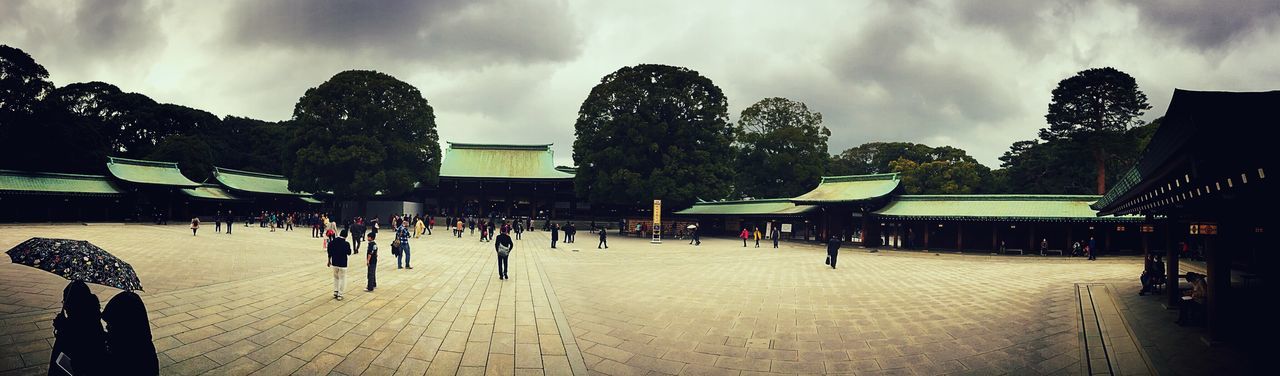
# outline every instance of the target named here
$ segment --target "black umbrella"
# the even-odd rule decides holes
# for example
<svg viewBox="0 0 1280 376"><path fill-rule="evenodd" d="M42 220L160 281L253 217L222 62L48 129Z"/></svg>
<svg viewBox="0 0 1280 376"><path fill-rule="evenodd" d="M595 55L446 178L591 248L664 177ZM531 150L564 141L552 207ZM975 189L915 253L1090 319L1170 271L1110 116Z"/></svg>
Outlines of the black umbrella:
<svg viewBox="0 0 1280 376"><path fill-rule="evenodd" d="M128 290L142 290L141 284L132 266L99 247L83 240L55 239L35 237L23 242L6 252L14 263L30 266L56 274L70 280L76 280Z"/></svg>

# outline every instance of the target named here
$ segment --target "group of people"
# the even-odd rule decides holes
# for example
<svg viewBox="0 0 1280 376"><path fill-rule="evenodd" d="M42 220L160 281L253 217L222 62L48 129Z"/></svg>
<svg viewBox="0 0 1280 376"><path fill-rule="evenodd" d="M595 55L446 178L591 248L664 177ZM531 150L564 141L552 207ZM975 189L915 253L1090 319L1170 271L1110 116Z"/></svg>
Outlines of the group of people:
<svg viewBox="0 0 1280 376"><path fill-rule="evenodd" d="M146 307L139 295L130 291L117 293L102 310L98 299L83 281L71 281L63 292L63 307L53 321L54 341L49 361L48 375L157 375L159 371L157 354L154 346Z"/></svg>
<svg viewBox="0 0 1280 376"><path fill-rule="evenodd" d="M739 234L739 238L743 239L743 247L747 247L748 240L754 238L754 244L755 248L760 248L760 240L765 236L757 225L753 231L749 231L745 226ZM780 231L776 228L770 232L769 237L772 241L773 248L778 248ZM696 228L695 229L695 237L697 237Z"/></svg>
<svg viewBox="0 0 1280 376"><path fill-rule="evenodd" d="M367 280L366 291L374 291L377 286L376 273L379 255L379 248L376 241L379 227L376 218L368 221L360 217L356 217L342 230L325 229L324 247L327 257L326 266L333 269L334 289L333 293L334 299L342 300L346 284L346 271L349 266L349 256L360 254L361 239L367 240L364 243L367 272ZM392 254L396 257L397 269L412 269L410 240L417 229L411 229L413 217L403 216L391 216L390 221L394 227L394 237L391 243ZM329 220L326 225L335 223ZM349 235L353 240L349 242Z"/></svg>

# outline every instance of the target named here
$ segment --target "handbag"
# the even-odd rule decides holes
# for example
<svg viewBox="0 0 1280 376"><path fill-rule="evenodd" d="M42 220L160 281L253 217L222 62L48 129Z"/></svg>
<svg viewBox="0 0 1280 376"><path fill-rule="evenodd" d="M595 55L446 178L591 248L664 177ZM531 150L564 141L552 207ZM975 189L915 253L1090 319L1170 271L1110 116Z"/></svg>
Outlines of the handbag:
<svg viewBox="0 0 1280 376"><path fill-rule="evenodd" d="M510 253L512 248L510 246L502 245L498 245L497 250L498 254L502 256L508 256Z"/></svg>

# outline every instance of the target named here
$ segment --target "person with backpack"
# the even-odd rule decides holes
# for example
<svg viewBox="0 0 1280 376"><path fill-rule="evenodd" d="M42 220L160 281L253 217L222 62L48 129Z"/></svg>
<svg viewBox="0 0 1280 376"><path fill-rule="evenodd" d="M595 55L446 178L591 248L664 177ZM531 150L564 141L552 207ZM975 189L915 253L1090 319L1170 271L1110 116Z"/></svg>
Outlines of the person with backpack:
<svg viewBox="0 0 1280 376"><path fill-rule="evenodd" d="M497 262L498 266L499 279L509 279L508 274L508 261L510 253L514 249L514 244L510 236L504 231L496 237L494 243L498 258Z"/></svg>

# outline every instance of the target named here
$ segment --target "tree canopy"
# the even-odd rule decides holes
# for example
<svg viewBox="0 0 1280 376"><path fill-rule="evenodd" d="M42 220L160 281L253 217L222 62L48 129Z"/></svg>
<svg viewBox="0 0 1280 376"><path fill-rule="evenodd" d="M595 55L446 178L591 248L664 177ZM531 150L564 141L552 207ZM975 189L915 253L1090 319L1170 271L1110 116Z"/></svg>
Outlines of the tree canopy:
<svg viewBox="0 0 1280 376"><path fill-rule="evenodd" d="M804 103L784 98L775 97L764 99L743 110L736 128L737 158L735 188L740 196L758 198L793 197L813 188L823 174L827 157L827 142L831 132L822 125L822 114L810 111Z"/></svg>
<svg viewBox="0 0 1280 376"><path fill-rule="evenodd" d="M719 199L727 196L733 179L733 129L728 121L727 100L721 90L709 79L688 68L660 65L639 65L620 69L602 78L581 105L575 127L574 160L578 167L575 181L576 191L593 203L635 205L654 199L663 199L668 207L674 209L690 205L697 199Z"/></svg>
<svg viewBox="0 0 1280 376"><path fill-rule="evenodd" d="M1040 138L1047 141L1071 140L1085 144L1092 155L1095 167L1096 194L1104 194L1106 189L1107 160L1111 153L1125 146L1123 134L1133 125L1141 125L1138 119L1147 110L1151 108L1144 93L1139 89L1135 79L1126 73L1110 67L1083 70L1072 77L1062 80L1052 92L1052 98L1045 118L1050 126L1039 131Z"/></svg>
<svg viewBox="0 0 1280 376"><path fill-rule="evenodd" d="M417 88L386 74L373 71L352 70L339 73L317 87L308 89L295 106L291 127L293 158L286 158L290 189L315 192L330 191L340 197L364 199L379 192L394 196L409 191L417 184L436 184L440 166L440 150L433 109Z"/></svg>

